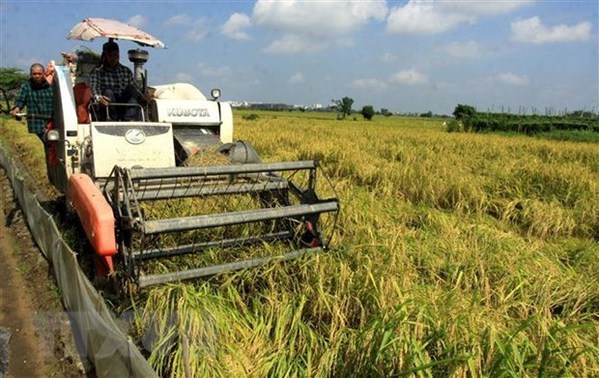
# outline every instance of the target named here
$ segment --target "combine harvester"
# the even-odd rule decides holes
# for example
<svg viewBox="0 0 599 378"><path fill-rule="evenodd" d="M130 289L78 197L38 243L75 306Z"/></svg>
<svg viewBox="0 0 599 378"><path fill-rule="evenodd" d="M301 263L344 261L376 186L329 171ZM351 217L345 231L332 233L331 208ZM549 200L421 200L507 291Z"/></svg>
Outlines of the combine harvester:
<svg viewBox="0 0 599 378"><path fill-rule="evenodd" d="M145 287L163 283L197 278L260 265L273 259L288 260L310 252L326 249L337 221L340 206L328 179L317 180L317 173L322 174L316 161L263 163L249 142L233 142L233 118L230 104L218 101L220 90L213 89L209 100L191 84L147 85L146 70L142 67L148 59L147 50L133 49L128 51L129 60L134 64L134 80L142 93L153 92L154 98L140 107L141 118L138 122L96 121L94 115L107 110L99 105L82 103L80 94L90 67L85 56L79 56L76 75L67 64L55 67L54 79L55 107L54 126L47 134L47 167L50 181L66 198L77 214L96 256L96 277L116 277L117 282ZM71 30L68 39L92 40L97 37L134 41L143 46L163 48L162 42L136 28L116 21L96 18L86 19ZM213 265L193 266L186 270L147 274L146 264L152 260L168 261L179 256L201 253L223 254L229 258ZM229 164L189 166L185 163L196 154L210 148L217 149L228 157ZM263 252L276 242L285 244L284 252L269 257ZM176 217L161 220L160 215L175 211ZM261 257L241 258L250 249ZM331 198L321 199L316 190L329 192ZM165 263L159 265L177 267L181 265Z"/></svg>

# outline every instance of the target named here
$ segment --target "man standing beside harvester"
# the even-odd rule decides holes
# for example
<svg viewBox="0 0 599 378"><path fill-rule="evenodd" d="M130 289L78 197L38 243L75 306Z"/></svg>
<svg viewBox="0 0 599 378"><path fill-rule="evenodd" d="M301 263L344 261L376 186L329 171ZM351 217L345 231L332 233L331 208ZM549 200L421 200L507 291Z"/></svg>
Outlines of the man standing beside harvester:
<svg viewBox="0 0 599 378"><path fill-rule="evenodd" d="M35 134L44 142L44 135L53 115L53 90L51 85L46 79L45 70L44 66L38 63L34 63L30 68L30 79L21 86L20 90L10 114L15 117L19 117L22 110L26 107L27 111L26 119L27 119L28 132Z"/></svg>

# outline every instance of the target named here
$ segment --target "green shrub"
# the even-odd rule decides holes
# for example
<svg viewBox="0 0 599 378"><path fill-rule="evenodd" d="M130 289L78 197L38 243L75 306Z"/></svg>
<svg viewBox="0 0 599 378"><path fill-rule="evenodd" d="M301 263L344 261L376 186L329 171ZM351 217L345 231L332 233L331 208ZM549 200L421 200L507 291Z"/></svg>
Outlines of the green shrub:
<svg viewBox="0 0 599 378"><path fill-rule="evenodd" d="M259 119L259 115L254 113L252 113L248 115L244 115L243 114L242 119L247 120L253 121Z"/></svg>
<svg viewBox="0 0 599 378"><path fill-rule="evenodd" d="M457 120L453 119L447 122L446 123L446 131L451 133L452 132L460 132L461 130L461 124Z"/></svg>

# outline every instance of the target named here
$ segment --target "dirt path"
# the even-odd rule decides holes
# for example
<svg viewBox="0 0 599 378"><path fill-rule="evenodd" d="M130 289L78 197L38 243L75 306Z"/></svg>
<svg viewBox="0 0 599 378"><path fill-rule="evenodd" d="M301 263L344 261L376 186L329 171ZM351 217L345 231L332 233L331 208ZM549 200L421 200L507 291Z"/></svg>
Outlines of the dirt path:
<svg viewBox="0 0 599 378"><path fill-rule="evenodd" d="M49 265L33 242L24 221L22 214L14 200L10 186L3 170L0 169L0 258L2 269L0 281L0 333L11 335L8 346L0 344L0 356L4 357L3 353L8 352L8 371L2 371L7 367L0 363L0 378L4 372L7 377L78 377L85 376L84 371L90 369L89 365L84 366L79 357L72 338L68 319L63 309L58 290L49 271Z"/></svg>

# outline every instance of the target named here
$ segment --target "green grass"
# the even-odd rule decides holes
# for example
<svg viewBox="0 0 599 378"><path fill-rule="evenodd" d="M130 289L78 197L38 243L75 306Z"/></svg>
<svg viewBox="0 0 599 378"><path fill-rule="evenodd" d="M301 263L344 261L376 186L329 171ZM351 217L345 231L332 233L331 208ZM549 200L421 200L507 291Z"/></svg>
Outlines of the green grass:
<svg viewBox="0 0 599 378"><path fill-rule="evenodd" d="M28 133L25 120L18 122L5 115L0 115L0 142L5 149L11 154L19 157L19 161L28 168L28 173L37 179L45 177L45 160L43 146L39 139L36 135Z"/></svg>
<svg viewBox="0 0 599 378"><path fill-rule="evenodd" d="M581 142L595 143L599 143L599 133L591 131L564 131L559 130L546 133L540 133L535 135L535 137L552 140L564 141Z"/></svg>
<svg viewBox="0 0 599 378"><path fill-rule="evenodd" d="M529 137L546 140L574 142L591 143L599 143L599 133L591 131L569 130L555 130L550 132L536 133L529 136ZM515 132L489 132L481 131L480 134L495 134L507 137L520 137L524 134Z"/></svg>

